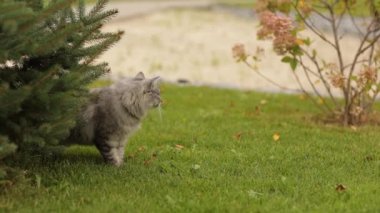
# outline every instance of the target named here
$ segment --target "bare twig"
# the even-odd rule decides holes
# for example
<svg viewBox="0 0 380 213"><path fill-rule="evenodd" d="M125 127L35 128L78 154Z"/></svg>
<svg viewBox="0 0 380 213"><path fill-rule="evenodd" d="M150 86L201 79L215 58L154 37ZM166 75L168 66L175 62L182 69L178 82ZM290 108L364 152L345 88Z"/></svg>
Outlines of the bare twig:
<svg viewBox="0 0 380 213"><path fill-rule="evenodd" d="M316 87L315 86L310 77L307 66L303 63L302 57L298 57L300 58L298 59L300 64L303 69L308 81L312 88L314 92L318 97L319 99L323 101L324 104L323 104L327 109L329 111L332 113L333 111L329 105L327 103L324 98L320 93Z"/></svg>
<svg viewBox="0 0 380 213"><path fill-rule="evenodd" d="M334 102L335 106L338 106L338 104L336 100L331 91L331 89L327 81L323 75L322 73L322 69L319 64L317 60L312 56L311 56L309 52L303 49L302 50L304 53L315 66L318 72L320 80L322 81L329 95L333 102Z"/></svg>
<svg viewBox="0 0 380 213"><path fill-rule="evenodd" d="M249 68L257 73L257 74L268 82L277 87L283 90L296 91L298 92L298 90L291 89L286 87L282 86L279 84L275 82L266 76L264 75L256 69L250 64L246 61L243 62L249 67Z"/></svg>
<svg viewBox="0 0 380 213"><path fill-rule="evenodd" d="M346 13L346 12L347 11L345 7L342 13L341 13L338 19L337 28L339 29L342 22L343 18Z"/></svg>
<svg viewBox="0 0 380 213"><path fill-rule="evenodd" d="M329 44L335 48L335 47L334 43L333 43L324 36L323 33L319 32L317 28L312 22L310 24L298 9L296 4L293 4L293 7L301 19L304 24L313 32L324 41Z"/></svg>
<svg viewBox="0 0 380 213"><path fill-rule="evenodd" d="M330 22L331 22L331 19L322 13L320 12L316 9L314 9L313 12L315 13L320 17Z"/></svg>
<svg viewBox="0 0 380 213"><path fill-rule="evenodd" d="M356 64L367 63L370 61L368 59L364 59L362 60L358 60L356 63ZM353 65L353 63L348 63L350 64L346 64L343 68L345 70Z"/></svg>
<svg viewBox="0 0 380 213"><path fill-rule="evenodd" d="M372 46L380 39L380 34L373 38L373 39L367 46L363 47L371 33L375 33L379 30L380 30L379 28L374 28L376 29L371 30L372 25L375 23L375 18L368 27L368 30L361 42L357 51L354 57L350 71L348 77L348 79L351 79L352 76L356 66L358 60L361 55ZM350 90L351 81L348 81L347 83L348 93Z"/></svg>
<svg viewBox="0 0 380 213"><path fill-rule="evenodd" d="M363 37L364 37L364 33L360 28L357 23L352 13L351 9L348 5L348 3L345 3L346 10L347 10L351 21L355 28L361 35Z"/></svg>
<svg viewBox="0 0 380 213"><path fill-rule="evenodd" d="M375 48L376 45L371 45L369 57L368 55L368 60L369 62L368 63L370 67L372 64L372 60ZM376 34L376 33L373 33L375 38Z"/></svg>
<svg viewBox="0 0 380 213"><path fill-rule="evenodd" d="M325 112L326 111L325 108L321 107L319 103L314 99L312 95L305 90L299 78L295 72L292 72L300 88L305 95L312 101L314 105L318 107L322 112Z"/></svg>
<svg viewBox="0 0 380 213"><path fill-rule="evenodd" d="M337 4L336 0L335 3L331 5L327 2L323 1L330 14L332 20L331 23L334 39L335 49L337 53L339 64L339 69L342 75L344 75L344 71L343 68L344 66L342 54L338 37L339 37L337 28L335 15L334 8L335 4ZM344 123L346 126L349 122L349 115L348 113L350 109L349 110L350 96L349 91L350 89L345 86L344 85L342 89L343 91L345 103L344 118ZM347 81L350 82L350 80Z"/></svg>

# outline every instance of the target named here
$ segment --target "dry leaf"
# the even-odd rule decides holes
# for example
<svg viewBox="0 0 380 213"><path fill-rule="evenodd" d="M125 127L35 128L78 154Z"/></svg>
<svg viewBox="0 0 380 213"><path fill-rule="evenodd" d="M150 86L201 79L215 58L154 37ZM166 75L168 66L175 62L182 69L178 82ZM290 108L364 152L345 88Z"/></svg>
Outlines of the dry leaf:
<svg viewBox="0 0 380 213"><path fill-rule="evenodd" d="M183 145L177 144L176 143L175 147L177 150L181 150L185 147Z"/></svg>
<svg viewBox="0 0 380 213"><path fill-rule="evenodd" d="M259 106L255 106L255 109L253 110L247 110L244 114L244 116L249 117L255 117L256 115L260 115L261 110Z"/></svg>
<svg viewBox="0 0 380 213"><path fill-rule="evenodd" d="M337 184L335 188L336 191L341 192L345 191L347 188L345 185L341 184Z"/></svg>
<svg viewBox="0 0 380 213"><path fill-rule="evenodd" d="M264 99L260 101L260 104L263 105L267 104L267 100Z"/></svg>
<svg viewBox="0 0 380 213"><path fill-rule="evenodd" d="M255 112L256 114L260 114L261 110L259 106L256 106L255 108Z"/></svg>
<svg viewBox="0 0 380 213"><path fill-rule="evenodd" d="M194 164L193 166L192 164L192 169L196 170L200 169L200 165L196 164Z"/></svg>
<svg viewBox="0 0 380 213"><path fill-rule="evenodd" d="M300 100L305 100L306 98L307 97L303 94L299 95L299 97Z"/></svg>
<svg viewBox="0 0 380 213"><path fill-rule="evenodd" d="M162 107L167 106L168 102L167 100L163 99L161 101L161 105Z"/></svg>
<svg viewBox="0 0 380 213"><path fill-rule="evenodd" d="M248 193L249 197L254 198L258 198L256 197L260 196L264 194L257 192L253 190L249 190Z"/></svg>
<svg viewBox="0 0 380 213"><path fill-rule="evenodd" d="M243 133L244 132L239 132L235 134L234 137L236 140L240 141L241 137Z"/></svg>
<svg viewBox="0 0 380 213"><path fill-rule="evenodd" d="M320 98L319 100L318 98L318 104L323 105L324 104L324 100Z"/></svg>
<svg viewBox="0 0 380 213"><path fill-rule="evenodd" d="M147 166L153 162L155 159L156 161L157 155L156 153L153 153L150 159L144 161L144 165Z"/></svg>
<svg viewBox="0 0 380 213"><path fill-rule="evenodd" d="M274 133L276 134L272 134L274 135L272 136L274 141L276 141L276 142L280 140L280 134L278 133Z"/></svg>
<svg viewBox="0 0 380 213"><path fill-rule="evenodd" d="M304 41L305 40L300 39L296 39L295 43L296 41L296 44L301 45L305 44Z"/></svg>
<svg viewBox="0 0 380 213"><path fill-rule="evenodd" d="M141 152L145 151L147 149L143 146L142 146L138 148L138 151Z"/></svg>
<svg viewBox="0 0 380 213"><path fill-rule="evenodd" d="M357 127L355 126L350 126L350 127L353 131L357 131Z"/></svg>

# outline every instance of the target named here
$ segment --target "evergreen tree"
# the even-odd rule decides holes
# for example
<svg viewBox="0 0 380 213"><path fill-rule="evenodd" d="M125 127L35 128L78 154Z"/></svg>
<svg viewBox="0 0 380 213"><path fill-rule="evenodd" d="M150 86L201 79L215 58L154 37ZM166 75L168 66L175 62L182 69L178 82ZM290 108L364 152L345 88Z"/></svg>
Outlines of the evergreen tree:
<svg viewBox="0 0 380 213"><path fill-rule="evenodd" d="M80 108L86 101L88 97L87 85L105 73L109 71L107 64L93 62L97 57L120 39L122 32L110 33L101 33L100 28L111 18L116 14L117 10L104 11L107 0L99 0L89 12L85 11L84 2L80 0L77 7L73 7L74 0L0 0L0 160L15 150L16 146L22 150L40 150L47 147L55 147L69 135L69 131L75 124L75 118Z"/></svg>

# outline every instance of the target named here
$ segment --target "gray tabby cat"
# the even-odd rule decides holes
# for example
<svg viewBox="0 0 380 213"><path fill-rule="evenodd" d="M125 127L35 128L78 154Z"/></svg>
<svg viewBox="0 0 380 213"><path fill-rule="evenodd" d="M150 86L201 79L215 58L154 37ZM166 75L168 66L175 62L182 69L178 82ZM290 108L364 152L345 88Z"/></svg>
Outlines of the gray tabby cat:
<svg viewBox="0 0 380 213"><path fill-rule="evenodd" d="M80 117L77 127L73 130L69 140L79 142L79 144L94 144L100 152L106 162L118 166L122 165L124 158L124 148L127 142L128 137L139 128L141 121L149 109L154 108L159 106L161 102L159 86L159 77L149 79L145 79L144 73L140 72L133 78L124 78L110 86L93 90L94 98L84 110Z"/></svg>

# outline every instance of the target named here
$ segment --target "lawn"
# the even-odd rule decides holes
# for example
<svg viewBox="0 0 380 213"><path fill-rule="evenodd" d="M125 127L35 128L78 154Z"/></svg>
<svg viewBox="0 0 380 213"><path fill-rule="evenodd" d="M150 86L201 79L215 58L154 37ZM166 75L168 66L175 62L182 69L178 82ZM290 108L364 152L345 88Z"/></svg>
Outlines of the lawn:
<svg viewBox="0 0 380 213"><path fill-rule="evenodd" d="M35 156L27 160L27 164L19 168L26 170L30 180L16 185L0 197L0 206L4 211L15 212L219 212L380 212L380 132L378 127L362 127L357 130L314 122L317 112L309 102L299 96L260 93L198 87L181 87L170 85L164 85L162 91L165 102L162 109L162 121L157 111L152 111L143 123L142 128L130 141L126 149L126 163L120 168L104 165L100 156L94 147L72 146L63 155L45 159ZM272 136L277 133L280 137L276 142Z"/></svg>

